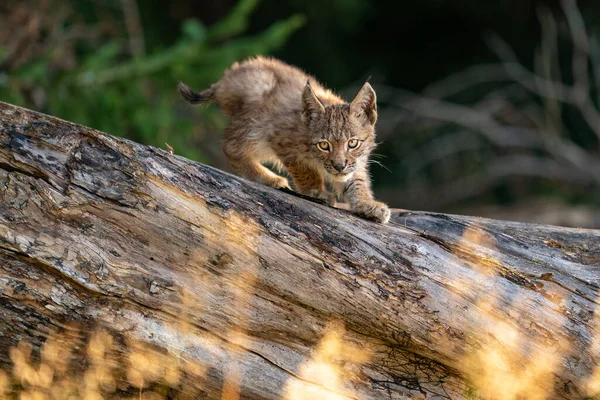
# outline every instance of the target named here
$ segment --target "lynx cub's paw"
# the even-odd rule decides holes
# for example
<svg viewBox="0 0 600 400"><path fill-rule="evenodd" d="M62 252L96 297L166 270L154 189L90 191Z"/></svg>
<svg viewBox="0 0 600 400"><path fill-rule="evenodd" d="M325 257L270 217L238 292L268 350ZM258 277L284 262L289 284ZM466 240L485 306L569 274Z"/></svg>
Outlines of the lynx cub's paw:
<svg viewBox="0 0 600 400"><path fill-rule="evenodd" d="M389 207L385 204L377 201L372 202L359 204L352 209L353 212L366 218L381 223L388 223L390 218L391 214Z"/></svg>
<svg viewBox="0 0 600 400"><path fill-rule="evenodd" d="M291 188L287 179L283 177L274 177L268 181L264 182L263 183L276 189L286 189L291 190Z"/></svg>
<svg viewBox="0 0 600 400"><path fill-rule="evenodd" d="M310 190L305 193L302 194L324 201L328 206L334 207L336 203L336 196L331 193L326 191L314 190Z"/></svg>

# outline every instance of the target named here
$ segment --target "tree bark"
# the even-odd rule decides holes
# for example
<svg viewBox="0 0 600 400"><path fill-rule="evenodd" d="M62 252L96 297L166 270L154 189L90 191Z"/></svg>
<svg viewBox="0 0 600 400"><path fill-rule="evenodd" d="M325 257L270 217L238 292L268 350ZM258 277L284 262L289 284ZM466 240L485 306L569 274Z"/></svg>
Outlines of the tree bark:
<svg viewBox="0 0 600 400"><path fill-rule="evenodd" d="M131 351L130 337L166 355L203 365L202 379L188 381L190 387L208 398L281 399L288 398L383 399L424 398L546 398L579 399L595 395L599 328L595 316L600 275L600 231L524 224L473 217L395 210L390 225L375 224L339 210L257 184L170 153L0 102L0 368L10 372L15 361L10 349L25 339L37 350L52 331L69 331L74 325L91 332L98 325L117 336L117 353ZM137 390L120 378L113 396ZM85 370L86 360L76 357L72 360ZM171 395L189 390L180 384Z"/></svg>

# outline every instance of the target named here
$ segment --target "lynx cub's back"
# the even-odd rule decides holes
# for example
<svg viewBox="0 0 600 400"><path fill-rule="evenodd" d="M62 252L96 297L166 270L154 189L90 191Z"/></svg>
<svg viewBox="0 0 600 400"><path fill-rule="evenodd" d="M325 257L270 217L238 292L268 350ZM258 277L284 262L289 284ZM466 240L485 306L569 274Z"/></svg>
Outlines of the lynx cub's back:
<svg viewBox="0 0 600 400"><path fill-rule="evenodd" d="M234 63L224 74L221 80L199 94L180 82L179 89L183 97L192 104L214 101L231 117L224 136L223 149L233 170L243 177L277 188L289 187L288 180L263 166L268 161L289 172L297 192L325 200L333 206L337 198L348 203L351 211L366 218L385 223L389 222L390 212L386 204L374 200L368 170L368 158L375 145L375 135L374 126L377 119L376 95L369 83L365 83L351 103L347 103L300 70L275 59L259 57L239 63ZM326 187L325 183L329 184L332 193Z"/></svg>

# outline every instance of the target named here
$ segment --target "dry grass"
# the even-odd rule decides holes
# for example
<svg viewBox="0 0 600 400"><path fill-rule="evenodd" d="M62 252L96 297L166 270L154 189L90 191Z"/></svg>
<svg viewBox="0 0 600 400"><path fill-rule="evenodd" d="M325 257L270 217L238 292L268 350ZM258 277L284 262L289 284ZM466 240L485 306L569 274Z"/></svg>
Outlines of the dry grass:
<svg viewBox="0 0 600 400"><path fill-rule="evenodd" d="M123 343L105 330L98 329L90 335L86 344L82 335L65 332L50 334L38 353L39 357L33 357L31 346L24 341L10 350L10 357L13 363L12 372L0 371L0 392L3 399L38 400L80 399L91 400L110 398L131 398L164 399L172 388L177 388L179 392L186 393L186 399L189 393L200 394L194 387L186 387L190 380L201 378L206 373L206 368L198 363L160 352L148 345L135 340L125 339Z"/></svg>
<svg viewBox="0 0 600 400"><path fill-rule="evenodd" d="M289 379L283 398L287 400L310 400L314 399L331 400L341 400L350 397L356 397L355 393L348 388L348 383L355 380L357 371L353 370L357 365L366 363L370 357L369 353L359 346L344 339L345 328L341 322L332 323L327 327L310 360L302 364L299 368L299 377L303 380ZM307 382L316 382L319 386L314 385Z"/></svg>
<svg viewBox="0 0 600 400"><path fill-rule="evenodd" d="M487 335L487 340L465 355L462 363L472 384L480 398L494 400L543 400L553 398L555 390L555 372L560 371L562 359L570 353L568 344L536 337L535 329L531 330L514 323L520 320L530 320L531 316L522 315L536 305L523 303L522 299L503 292L503 288L495 286L496 276L501 268L508 268L499 260L483 257L476 269L486 278L482 279L482 288L462 287L462 293L472 293L475 297L473 308L473 315L478 315L482 322L481 328ZM476 254L475 247L494 248L494 239L483 230L474 225L465 230L462 240L466 252Z"/></svg>
<svg viewBox="0 0 600 400"><path fill-rule="evenodd" d="M74 330L50 334L35 357L30 345L23 341L9 351L13 365L12 371L0 371L0 399L39 400L54 400L73 399L98 400L110 398L129 399L183 399L194 398L201 393L197 386L190 382L196 382L206 375L207 367L187 359L180 354L165 354L144 343L114 335L103 329L97 329L85 340L80 330ZM342 323L331 323L326 328L310 359L299 366L298 375L301 379L291 378L284 389L283 398L289 400L315 399L334 400L347 398L356 395L349 387L358 374L357 366L369 361L369 354L355 343L344 339L345 330ZM224 372L224 380L221 398L228 400L240 399L241 363L233 362ZM243 351L237 349L236 358L244 357Z"/></svg>

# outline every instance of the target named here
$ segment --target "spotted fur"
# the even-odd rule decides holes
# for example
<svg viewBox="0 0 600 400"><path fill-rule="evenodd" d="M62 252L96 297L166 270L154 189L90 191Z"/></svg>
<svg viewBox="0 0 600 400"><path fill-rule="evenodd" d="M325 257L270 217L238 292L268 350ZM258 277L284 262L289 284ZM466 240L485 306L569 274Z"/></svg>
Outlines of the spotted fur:
<svg viewBox="0 0 600 400"><path fill-rule="evenodd" d="M235 63L225 72L222 79L203 92L197 93L181 82L179 88L183 97L192 104L215 101L231 119L224 136L223 149L233 170L246 178L277 188L289 188L288 180L266 168L263 164L268 162L278 166L289 173L298 192L325 200L333 206L337 200L348 203L351 211L366 218L385 223L389 222L390 212L386 204L374 200L368 169L368 158L375 145L375 135L374 126L377 119L376 94L369 83L365 83L351 103L347 103L299 69L274 59L258 57L239 63Z"/></svg>

